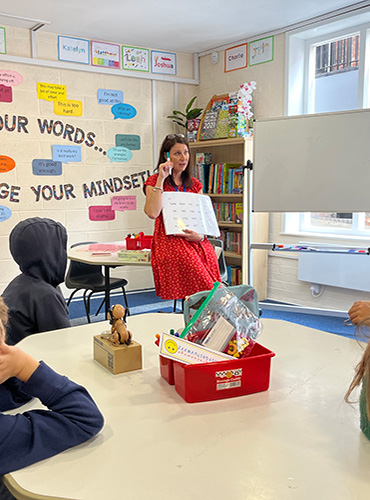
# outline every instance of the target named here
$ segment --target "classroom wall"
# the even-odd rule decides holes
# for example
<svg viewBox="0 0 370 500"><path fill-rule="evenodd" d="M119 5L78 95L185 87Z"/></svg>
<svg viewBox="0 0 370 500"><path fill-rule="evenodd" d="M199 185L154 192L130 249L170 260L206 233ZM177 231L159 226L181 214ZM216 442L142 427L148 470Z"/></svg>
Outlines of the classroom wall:
<svg viewBox="0 0 370 500"><path fill-rule="evenodd" d="M240 84L254 80L257 84L257 88L253 94L253 109L256 119L265 119L284 116L285 65L285 33L274 37L274 61L226 73L224 71L224 51L219 51L219 60L217 64L212 63L210 54L200 58L200 84L198 94L198 104L204 107L212 96L231 92L237 90ZM298 281L298 255L269 252L268 263L267 297L274 300L327 309L347 310L354 300L370 300L370 293L361 292L328 286L324 286L320 297L313 297L310 291L310 283ZM269 214L269 243L297 243L302 240L332 244L351 245L354 241L320 237L289 235L282 234L282 214ZM357 241L356 246L369 246L367 241ZM253 258L257 258L263 250L253 250Z"/></svg>
<svg viewBox="0 0 370 500"><path fill-rule="evenodd" d="M21 220L35 216L52 218L64 224L68 232L68 245L83 241L97 241L101 242L122 240L127 234L142 231L148 234L153 233L153 222L143 213L144 197L142 189L144 181L152 172L157 159L153 159L153 142L157 143L158 148L164 136L174 131L173 124L166 117L175 106L175 83L157 80L155 87L157 123L157 135L153 138L152 105L152 80L118 76L112 71L108 74L81 72L81 65L76 64L76 70L68 70L55 67L45 67L0 61L0 70L19 72L23 79L23 83L12 87L13 102L0 102L0 155L7 156L15 160L15 168L8 172L0 172L0 204L11 209L11 217L0 224L0 263L2 271L0 279L0 293L19 272L9 253L8 238L11 230ZM62 162L62 175L34 175L31 162L36 159L52 159L52 145L75 146L74 139L77 128L85 133L85 141L81 143L81 162ZM39 98L37 92L37 82L66 85L67 99L81 101L83 110L81 116L62 116L55 113L53 102ZM124 102L137 109L137 115L131 119L114 119L110 105L97 104L97 89L111 89L123 91ZM140 150L134 150L132 158L126 162L112 162L104 152L115 146L115 134L126 134L139 135L141 140ZM89 208L96 206L110 207L113 195L122 196L133 196L136 203L136 210L114 211L115 220L89 220ZM7 56L31 57L29 30L7 26ZM129 290L153 287L151 268L117 268L112 272L112 276L124 276L129 282ZM38 58L57 62L57 35L40 31L37 36L37 46ZM189 54L177 54L178 76L193 78L193 56ZM185 97L192 92L191 85L178 84L178 92ZM88 132L95 134L95 143L92 147L86 144ZM45 121L50 126L51 120L60 122L49 135ZM24 125L11 130L14 117ZM106 186L110 179L117 179L113 183L114 193ZM67 126L73 133L63 138ZM58 200L52 193L54 185L56 190ZM12 198L10 193L12 185L14 192ZM67 297L71 291L64 290Z"/></svg>

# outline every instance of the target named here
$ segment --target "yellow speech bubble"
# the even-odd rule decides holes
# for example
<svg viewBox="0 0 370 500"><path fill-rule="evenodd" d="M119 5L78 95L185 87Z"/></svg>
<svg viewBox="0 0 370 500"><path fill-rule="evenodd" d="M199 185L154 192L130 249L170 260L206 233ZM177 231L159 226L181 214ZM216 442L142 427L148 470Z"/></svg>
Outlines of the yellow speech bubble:
<svg viewBox="0 0 370 500"><path fill-rule="evenodd" d="M54 103L54 110L55 114L59 115L72 116L81 116L82 114L82 103L81 101L69 100L55 100Z"/></svg>
<svg viewBox="0 0 370 500"><path fill-rule="evenodd" d="M37 95L39 99L43 99L48 101L57 100L55 99L64 100L67 98L67 90L65 85L52 84L48 83L37 82Z"/></svg>

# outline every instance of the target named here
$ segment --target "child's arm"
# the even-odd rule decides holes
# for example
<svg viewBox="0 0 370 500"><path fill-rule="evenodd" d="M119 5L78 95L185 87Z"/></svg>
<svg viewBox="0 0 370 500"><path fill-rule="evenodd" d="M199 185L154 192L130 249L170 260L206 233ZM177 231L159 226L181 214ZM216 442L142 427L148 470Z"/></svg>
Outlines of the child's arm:
<svg viewBox="0 0 370 500"><path fill-rule="evenodd" d="M348 312L350 318L353 324L357 325L365 323L366 324L370 324L370 301L356 301L352 306Z"/></svg>
<svg viewBox="0 0 370 500"><path fill-rule="evenodd" d="M85 389L66 378L58 374L42 362L38 362L17 348L0 344L0 376L2 380L17 373L25 382L22 386L22 390L31 397L37 397L50 410L34 410L13 416L0 413L0 476L47 458L89 439L98 433L103 425L103 417L91 397Z"/></svg>

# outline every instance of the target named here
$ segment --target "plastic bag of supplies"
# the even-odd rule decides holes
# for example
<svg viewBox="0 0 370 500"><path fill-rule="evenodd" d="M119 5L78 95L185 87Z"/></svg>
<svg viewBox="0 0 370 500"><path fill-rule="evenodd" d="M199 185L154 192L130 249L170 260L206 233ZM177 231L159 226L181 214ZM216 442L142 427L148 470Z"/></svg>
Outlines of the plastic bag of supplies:
<svg viewBox="0 0 370 500"><path fill-rule="evenodd" d="M247 305L247 292L251 299L250 286L244 294L239 288L240 295L244 300L239 298L229 287L224 287L219 283L215 283L213 289L209 292L201 292L190 297L184 303L184 317L187 324L180 336L185 339L202 345L216 351L223 352L238 358L247 356L253 347L255 340L261 331L262 327L259 315L257 297L253 288L253 298L249 307ZM198 306L197 310L193 299L196 295Z"/></svg>

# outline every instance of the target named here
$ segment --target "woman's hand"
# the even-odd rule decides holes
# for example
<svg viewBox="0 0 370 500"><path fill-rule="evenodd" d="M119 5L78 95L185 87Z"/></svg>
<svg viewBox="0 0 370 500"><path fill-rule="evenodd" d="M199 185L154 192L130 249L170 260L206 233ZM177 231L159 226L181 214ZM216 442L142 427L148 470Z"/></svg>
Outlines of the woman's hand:
<svg viewBox="0 0 370 500"><path fill-rule="evenodd" d="M177 236L183 237L186 241L193 242L197 242L197 243L201 242L204 238L203 236L199 234L194 231L188 229L184 229L183 232L176 235Z"/></svg>
<svg viewBox="0 0 370 500"><path fill-rule="evenodd" d="M158 168L158 176L159 178L162 182L171 174L173 166L173 164L169 159L164 163L160 164Z"/></svg>
<svg viewBox="0 0 370 500"><path fill-rule="evenodd" d="M352 306L348 312L351 321L354 325L365 324L370 325L370 301L356 301Z"/></svg>
<svg viewBox="0 0 370 500"><path fill-rule="evenodd" d="M40 364L30 356L14 346L9 346L2 341L0 344L0 384L12 377L16 377L25 382L28 380Z"/></svg>

